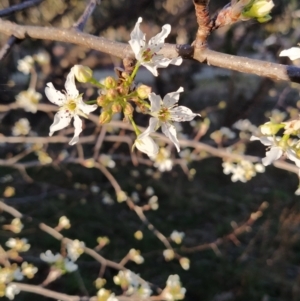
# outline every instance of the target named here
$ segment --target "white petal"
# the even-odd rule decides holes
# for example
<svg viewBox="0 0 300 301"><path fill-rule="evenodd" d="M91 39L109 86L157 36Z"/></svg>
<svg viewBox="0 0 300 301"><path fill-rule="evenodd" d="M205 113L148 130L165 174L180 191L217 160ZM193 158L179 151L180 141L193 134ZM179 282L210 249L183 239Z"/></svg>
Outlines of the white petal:
<svg viewBox="0 0 300 301"><path fill-rule="evenodd" d="M66 95L65 95L59 91L55 89L52 83L48 83L46 84L45 93L46 95L49 100L53 103L59 106L62 106L66 101Z"/></svg>
<svg viewBox="0 0 300 301"><path fill-rule="evenodd" d="M286 56L290 58L291 60L295 60L300 58L300 48L298 47L292 47L292 48L284 50L280 52L279 56Z"/></svg>
<svg viewBox="0 0 300 301"><path fill-rule="evenodd" d="M140 29L140 23L142 22L142 18L140 16L133 30L130 35L131 39L129 42L130 45L134 53L135 53L136 59L139 59L138 56L139 55L141 50L145 45L145 35Z"/></svg>
<svg viewBox="0 0 300 301"><path fill-rule="evenodd" d="M151 112L158 112L160 109L162 101L160 96L155 94L155 92L154 94L153 92L149 94L149 98L151 105Z"/></svg>
<svg viewBox="0 0 300 301"><path fill-rule="evenodd" d="M98 107L97 104L91 105L85 103L81 100L80 99L78 103L78 107L83 113L87 114L87 115L93 111L95 111L97 108Z"/></svg>
<svg viewBox="0 0 300 301"><path fill-rule="evenodd" d="M82 131L82 120L76 115L74 116L74 120L73 124L75 129L74 133L74 137L72 139L69 143L69 145L73 145L77 143L79 140L79 136Z"/></svg>
<svg viewBox="0 0 300 301"><path fill-rule="evenodd" d="M74 99L78 97L79 93L76 87L75 82L75 78L74 67L72 67L67 77L65 84L65 88L69 97L70 98L74 98Z"/></svg>
<svg viewBox="0 0 300 301"><path fill-rule="evenodd" d="M142 65L150 71L154 76L158 76L157 65L154 64L150 62L144 63L146 62L142 62L141 65ZM136 59L139 60L139 58Z"/></svg>
<svg viewBox="0 0 300 301"><path fill-rule="evenodd" d="M268 151L266 153L266 157L262 159L262 162L264 166L270 165L272 163L277 160L282 156L283 152L281 148L279 147L273 147Z"/></svg>
<svg viewBox="0 0 300 301"><path fill-rule="evenodd" d="M68 126L70 122L72 117L70 113L65 110L61 110L57 112L54 117L54 121L52 125L50 127L50 131L49 136L52 136L54 132L62 129Z"/></svg>
<svg viewBox="0 0 300 301"><path fill-rule="evenodd" d="M273 137L264 136L260 137L257 137L252 135L250 138L250 141L254 141L259 140L260 142L266 146L270 146L275 144L274 139Z"/></svg>
<svg viewBox="0 0 300 301"><path fill-rule="evenodd" d="M140 151L145 153L151 158L155 157L158 153L159 148L152 138L148 136L144 136L146 137L140 138L138 137L136 140L135 145Z"/></svg>
<svg viewBox="0 0 300 301"><path fill-rule="evenodd" d="M290 149L289 148L286 152L288 158L296 164L296 166L300 168L300 159L299 159L294 151Z"/></svg>
<svg viewBox="0 0 300 301"><path fill-rule="evenodd" d="M163 102L164 106L168 108L172 106L179 101L180 93L184 91L183 87L180 87L177 91L166 94L163 100Z"/></svg>
<svg viewBox="0 0 300 301"><path fill-rule="evenodd" d="M148 45L149 43L150 48L155 52L158 52L162 47L164 43L165 38L168 36L171 30L171 26L168 24L167 24L162 27L162 31L155 36L150 39Z"/></svg>
<svg viewBox="0 0 300 301"><path fill-rule="evenodd" d="M176 107L170 110L171 114L171 120L179 122L187 121L191 121L193 119L197 116L200 116L200 114L196 114L194 113L188 108L184 106L178 106L180 107Z"/></svg>
<svg viewBox="0 0 300 301"><path fill-rule="evenodd" d="M180 151L180 147L178 139L177 140L177 135L175 126L169 123L163 123L162 126L162 131L165 135L166 136L173 142L178 152Z"/></svg>
<svg viewBox="0 0 300 301"><path fill-rule="evenodd" d="M136 138L139 139L143 139L145 137L150 135L151 133L156 131L159 126L159 120L157 118L151 117L149 121L149 125L147 129L141 134Z"/></svg>

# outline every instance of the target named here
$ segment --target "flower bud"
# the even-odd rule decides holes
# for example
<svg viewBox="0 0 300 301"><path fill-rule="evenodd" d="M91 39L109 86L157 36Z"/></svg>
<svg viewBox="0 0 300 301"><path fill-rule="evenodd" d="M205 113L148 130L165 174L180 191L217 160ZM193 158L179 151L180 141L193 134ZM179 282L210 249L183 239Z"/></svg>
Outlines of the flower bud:
<svg viewBox="0 0 300 301"><path fill-rule="evenodd" d="M113 77L109 76L110 77L106 77L104 81L104 86L108 89L115 88L117 86L117 82L116 81Z"/></svg>
<svg viewBox="0 0 300 301"><path fill-rule="evenodd" d="M120 113L122 110L122 106L120 104L116 103L114 103L111 108L112 112L115 113Z"/></svg>
<svg viewBox="0 0 300 301"><path fill-rule="evenodd" d="M281 124L277 124L272 122L268 122L260 126L261 133L264 135L269 135L267 136L274 135L284 126Z"/></svg>
<svg viewBox="0 0 300 301"><path fill-rule="evenodd" d="M111 89L107 90L106 94L106 98L109 100L113 100L114 99L118 96L118 92L114 89Z"/></svg>
<svg viewBox="0 0 300 301"><path fill-rule="evenodd" d="M74 70L74 74L77 80L78 81L84 83L88 82L92 77L93 76L93 72L89 67L81 65L75 65L72 69Z"/></svg>
<svg viewBox="0 0 300 301"><path fill-rule="evenodd" d="M105 95L101 95L97 97L97 102L98 106L104 107L107 103L106 98L106 96Z"/></svg>
<svg viewBox="0 0 300 301"><path fill-rule="evenodd" d="M107 111L103 111L100 116L99 119L99 123L102 124L108 123L110 122L112 118L112 114L111 113Z"/></svg>
<svg viewBox="0 0 300 301"><path fill-rule="evenodd" d="M140 85L136 90L136 91L138 95L141 99L144 99L148 98L148 97L151 92L151 87L144 85Z"/></svg>
<svg viewBox="0 0 300 301"><path fill-rule="evenodd" d="M130 103L127 103L124 109L124 114L128 116L132 115L132 114L134 110L134 109Z"/></svg>

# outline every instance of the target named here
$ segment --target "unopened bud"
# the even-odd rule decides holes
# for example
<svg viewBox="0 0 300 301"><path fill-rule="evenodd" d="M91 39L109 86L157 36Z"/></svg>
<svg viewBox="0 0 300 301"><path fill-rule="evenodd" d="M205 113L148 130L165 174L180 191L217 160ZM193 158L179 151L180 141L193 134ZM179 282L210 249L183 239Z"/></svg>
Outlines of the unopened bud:
<svg viewBox="0 0 300 301"><path fill-rule="evenodd" d="M118 92L114 89L109 89L108 91L107 89L106 96L108 100L112 100L116 98L118 96Z"/></svg>
<svg viewBox="0 0 300 301"><path fill-rule="evenodd" d="M128 116L132 115L132 114L134 110L134 109L130 103L127 103L124 109L124 114Z"/></svg>
<svg viewBox="0 0 300 301"><path fill-rule="evenodd" d="M104 107L105 106L107 102L106 100L106 96L105 95L101 95L97 97L97 102L98 106Z"/></svg>
<svg viewBox="0 0 300 301"><path fill-rule="evenodd" d="M84 83L88 82L92 77L93 76L93 72L89 67L81 65L76 65L73 67L75 78L76 76L77 81Z"/></svg>
<svg viewBox="0 0 300 301"><path fill-rule="evenodd" d="M144 85L140 85L137 89L137 91L136 89L138 95L141 99L145 99L148 98L148 97L151 92L151 87Z"/></svg>
<svg viewBox="0 0 300 301"><path fill-rule="evenodd" d="M102 124L108 123L110 122L112 118L112 114L107 111L103 111L105 112L102 112L99 118L99 123Z"/></svg>
<svg viewBox="0 0 300 301"><path fill-rule="evenodd" d="M113 77L109 76L110 77L106 77L104 81L104 86L108 89L115 88L117 86L117 82L116 81Z"/></svg>
<svg viewBox="0 0 300 301"><path fill-rule="evenodd" d="M122 106L120 104L116 103L114 103L111 108L112 112L115 113L120 113L122 110Z"/></svg>

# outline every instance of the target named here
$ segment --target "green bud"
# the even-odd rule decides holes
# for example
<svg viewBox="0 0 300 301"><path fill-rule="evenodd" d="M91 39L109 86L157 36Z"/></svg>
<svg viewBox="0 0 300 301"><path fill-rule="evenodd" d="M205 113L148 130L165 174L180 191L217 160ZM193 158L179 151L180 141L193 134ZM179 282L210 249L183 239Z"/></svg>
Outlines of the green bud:
<svg viewBox="0 0 300 301"><path fill-rule="evenodd" d="M110 122L112 118L112 114L111 113L107 111L103 111L100 115L99 119L99 123L102 124L108 123Z"/></svg>
<svg viewBox="0 0 300 301"><path fill-rule="evenodd" d="M128 116L132 115L132 114L134 110L134 109L130 103L127 103L124 109L124 114Z"/></svg>
<svg viewBox="0 0 300 301"><path fill-rule="evenodd" d="M76 65L73 67L75 78L76 76L77 81L84 83L88 82L92 77L93 76L93 72L89 67L81 65Z"/></svg>
<svg viewBox="0 0 300 301"><path fill-rule="evenodd" d="M114 113L118 113L122 111L122 106L120 104L116 103L114 103L111 107L112 112Z"/></svg>
<svg viewBox="0 0 300 301"><path fill-rule="evenodd" d="M110 77L106 77L104 81L104 86L108 89L115 88L117 86L117 82L116 81L113 77L109 76Z"/></svg>
<svg viewBox="0 0 300 301"><path fill-rule="evenodd" d="M140 85L136 90L136 91L138 95L141 99L144 99L148 98L148 97L151 92L151 87L144 85Z"/></svg>
<svg viewBox="0 0 300 301"><path fill-rule="evenodd" d="M246 6L242 12L242 16L248 18L253 18L257 19L258 22L262 23L267 21L271 19L271 16L269 15L271 11L274 6L274 4L272 0L255 0L250 2L250 5Z"/></svg>

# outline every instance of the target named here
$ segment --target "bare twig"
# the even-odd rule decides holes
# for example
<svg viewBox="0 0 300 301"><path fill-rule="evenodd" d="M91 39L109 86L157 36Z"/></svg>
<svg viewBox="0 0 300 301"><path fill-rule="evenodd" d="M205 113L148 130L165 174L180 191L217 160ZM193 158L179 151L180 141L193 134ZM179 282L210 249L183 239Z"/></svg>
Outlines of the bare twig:
<svg viewBox="0 0 300 301"><path fill-rule="evenodd" d="M27 0L29 1L25 1L22 3L11 6L0 11L0 17L4 17L12 14L18 11L20 11L27 8L37 5L45 0Z"/></svg>
<svg viewBox="0 0 300 301"><path fill-rule="evenodd" d="M79 19L73 26L74 29L81 31L83 31L85 25L89 18L92 14L97 4L100 4L101 0L89 0L89 2L86 7L85 10L82 15Z"/></svg>
<svg viewBox="0 0 300 301"><path fill-rule="evenodd" d="M7 56L9 52L12 47L18 40L15 36L13 36L13 35L9 37L7 41L2 47L0 50L0 60L1 60L6 57L6 54Z"/></svg>

